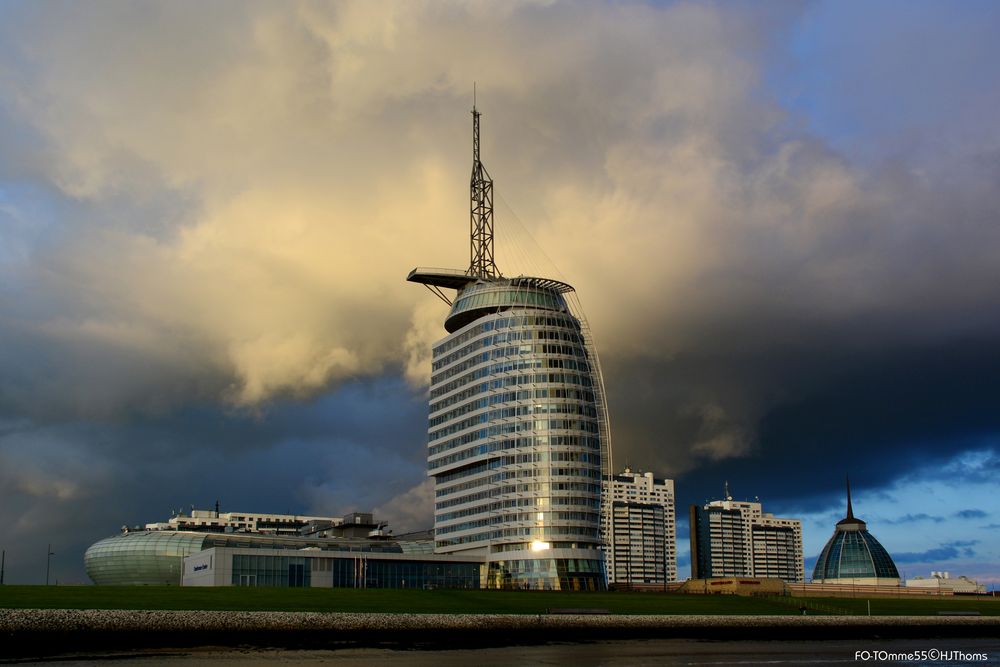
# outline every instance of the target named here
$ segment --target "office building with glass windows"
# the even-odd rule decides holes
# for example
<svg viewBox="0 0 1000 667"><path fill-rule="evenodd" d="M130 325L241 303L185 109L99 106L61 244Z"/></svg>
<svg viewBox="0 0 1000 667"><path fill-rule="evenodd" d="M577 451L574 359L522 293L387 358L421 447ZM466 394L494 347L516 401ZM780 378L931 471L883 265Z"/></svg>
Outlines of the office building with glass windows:
<svg viewBox="0 0 1000 667"><path fill-rule="evenodd" d="M334 549L326 544L291 551L279 549L264 549L242 546L213 546L184 558L183 586L293 587L318 588L403 588L420 589L453 588L477 589L481 587L482 563L448 556L406 553L396 545L385 544L375 550L369 545L353 545L354 549Z"/></svg>
<svg viewBox="0 0 1000 667"><path fill-rule="evenodd" d="M600 590L606 585L601 546L601 497L610 464L610 447L602 382L595 351L579 309L570 308L574 288L562 281L528 276L504 277L493 262L492 183L479 159L479 113L474 110L474 153L472 187L472 261L468 271L414 268L407 280L425 285L451 307L443 323L448 335L433 345L428 437L428 473L435 481L435 553L483 557L486 565L484 585L491 588ZM454 298L443 290L457 290Z"/></svg>
<svg viewBox="0 0 1000 667"><path fill-rule="evenodd" d="M655 478L652 472L635 472L628 467L612 477L610 487L610 519L607 523L605 538L606 567L609 583L627 586L638 585L663 584L677 580L676 549L676 530L673 480Z"/></svg>
<svg viewBox="0 0 1000 667"><path fill-rule="evenodd" d="M87 549L84 558L86 571L96 585L113 585L400 588L481 588L484 569L483 559L433 555L433 537L429 531L393 536L384 521L377 521L372 514L355 512L341 517L306 517L238 512L223 514L212 510L192 510L190 516L179 512L171 521L149 524L145 530L123 528L122 533L99 541ZM289 526L300 524L294 532Z"/></svg>
<svg viewBox="0 0 1000 667"><path fill-rule="evenodd" d="M848 481L847 494L847 516L836 524L834 533L823 548L815 566L812 579L813 583L833 584L898 586L900 582L899 573L889 553L867 529L867 524L853 515L850 486Z"/></svg>
<svg viewBox="0 0 1000 667"><path fill-rule="evenodd" d="M86 550L84 560L88 575L97 585L115 585L299 587L402 588L481 588L484 567L481 559L433 555L433 540L427 533L396 538L386 537L291 536L260 533L233 533L173 530L141 530L125 532L99 541Z"/></svg>
<svg viewBox="0 0 1000 667"><path fill-rule="evenodd" d="M727 483L724 499L709 502L702 506L692 505L689 513L692 578L735 577L778 578L788 583L804 582L804 569L801 521L797 519L782 518L763 512L761 502L736 501L730 496Z"/></svg>

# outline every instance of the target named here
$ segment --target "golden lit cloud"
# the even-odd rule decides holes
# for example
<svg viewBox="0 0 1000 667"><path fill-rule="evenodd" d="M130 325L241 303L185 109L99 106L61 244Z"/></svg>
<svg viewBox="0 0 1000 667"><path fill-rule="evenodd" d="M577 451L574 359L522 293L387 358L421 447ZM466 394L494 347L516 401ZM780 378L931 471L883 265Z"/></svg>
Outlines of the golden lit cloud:
<svg viewBox="0 0 1000 667"><path fill-rule="evenodd" d="M401 373L418 387L427 381L429 344L441 334L442 303L402 278L414 266L465 266L471 88L479 80L485 162L496 180L498 262L505 273L556 273L579 289L613 379L618 368L712 357L713 349L757 350L774 341L796 345L801 327L768 327L772 321L806 323L815 329L877 309L886 320L909 317L898 305L911 297L955 304L948 288L892 267L908 265L907 247L938 237L936 218L921 211L922 182L908 174L873 180L817 139L798 129L762 83L762 63L774 28L711 5L532 3L307 3L198 7L172 3L104 13L71 5L32 24L17 43L29 73L9 70L0 83L18 120L36 134L45 151L29 150L35 174L65 197L67 210L47 241L31 247L26 291L41 304L17 324L79 362L54 364L57 380L11 391L26 404L41 405L30 392L85 385L98 388L55 403L105 415L138 403L155 409L197 398L254 406L280 395L309 396L350 378ZM692 380L672 404L672 418L699 422L674 434L672 466L683 469L699 457L741 456L754 448L754 422L779 390L729 391L721 370ZM971 243L969 290L984 294L987 243ZM691 403L721 409L725 425L686 411ZM904 224L886 213L901 202L912 209ZM777 22L793 20L795 9L769 15ZM957 253L969 238L948 240Z"/></svg>

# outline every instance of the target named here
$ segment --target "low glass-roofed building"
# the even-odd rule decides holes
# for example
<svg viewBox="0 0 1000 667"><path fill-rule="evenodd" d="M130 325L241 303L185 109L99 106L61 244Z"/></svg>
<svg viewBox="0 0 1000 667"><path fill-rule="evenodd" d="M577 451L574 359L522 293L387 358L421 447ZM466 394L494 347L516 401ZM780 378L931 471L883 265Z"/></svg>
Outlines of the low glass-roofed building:
<svg viewBox="0 0 1000 667"><path fill-rule="evenodd" d="M85 566L89 576L98 585L173 585L196 586L419 588L479 588L482 583L482 559L435 555L431 553L433 541L428 534L414 534L398 538L302 537L254 533L210 533L190 531L148 530L126 532L98 541L85 552Z"/></svg>
<svg viewBox="0 0 1000 667"><path fill-rule="evenodd" d="M816 563L812 579L813 583L859 585L899 585L900 580L897 568L888 552L868 530L866 523L853 515L850 490L848 484L847 499L847 516L837 523L834 533L823 549Z"/></svg>
<svg viewBox="0 0 1000 667"><path fill-rule="evenodd" d="M183 571L183 558L202 550L204 542L208 535L201 533L168 531L127 532L98 541L87 549L84 558L86 571L92 580L98 585L180 585Z"/></svg>

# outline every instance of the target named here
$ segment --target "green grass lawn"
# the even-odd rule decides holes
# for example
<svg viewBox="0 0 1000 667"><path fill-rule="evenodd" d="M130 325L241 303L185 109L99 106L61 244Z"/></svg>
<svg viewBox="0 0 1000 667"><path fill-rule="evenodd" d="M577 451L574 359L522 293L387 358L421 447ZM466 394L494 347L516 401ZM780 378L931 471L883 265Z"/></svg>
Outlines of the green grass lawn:
<svg viewBox="0 0 1000 667"><path fill-rule="evenodd" d="M604 609L617 614L742 614L765 615L798 614L800 603L810 606L810 613L841 612L867 614L867 599L833 598L786 598L778 600L761 598L644 593L587 593L467 590L399 590L153 587L46 586L2 586L0 590L0 608L124 609L218 610L419 613L484 613L539 614L550 608L583 608ZM872 599L871 606L872 615L933 615L940 611L977 611L984 615L1000 615L1000 599L935 598L931 599Z"/></svg>

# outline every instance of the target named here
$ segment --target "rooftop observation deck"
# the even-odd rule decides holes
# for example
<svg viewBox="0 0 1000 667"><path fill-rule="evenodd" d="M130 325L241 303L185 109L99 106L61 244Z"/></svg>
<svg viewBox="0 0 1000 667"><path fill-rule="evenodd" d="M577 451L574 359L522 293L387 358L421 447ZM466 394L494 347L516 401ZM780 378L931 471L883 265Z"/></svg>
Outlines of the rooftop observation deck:
<svg viewBox="0 0 1000 667"><path fill-rule="evenodd" d="M417 267L408 274L407 281L442 288L461 290L471 284L479 281L486 282L494 282L504 281L513 286L529 286L553 290L562 294L574 291L572 286L564 282L552 279L527 276L519 276L508 278L486 279L469 274L465 271L453 269Z"/></svg>
<svg viewBox="0 0 1000 667"><path fill-rule="evenodd" d="M453 269L438 268L416 267L408 274L407 281L431 286L462 290L469 284L474 282L478 279L464 271Z"/></svg>

